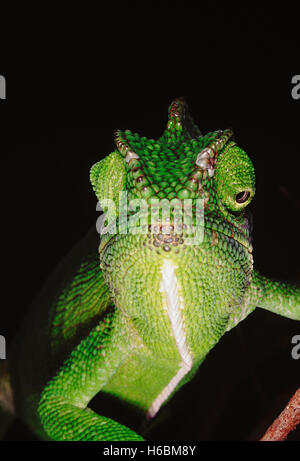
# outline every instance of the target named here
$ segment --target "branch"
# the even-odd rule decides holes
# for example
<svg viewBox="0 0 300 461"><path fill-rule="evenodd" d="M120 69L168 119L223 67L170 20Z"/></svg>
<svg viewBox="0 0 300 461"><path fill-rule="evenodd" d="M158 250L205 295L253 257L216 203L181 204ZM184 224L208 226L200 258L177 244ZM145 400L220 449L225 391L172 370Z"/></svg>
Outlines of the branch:
<svg viewBox="0 0 300 461"><path fill-rule="evenodd" d="M300 422L300 387L292 397L284 409L267 430L260 440L261 441L284 441L290 432L295 429Z"/></svg>

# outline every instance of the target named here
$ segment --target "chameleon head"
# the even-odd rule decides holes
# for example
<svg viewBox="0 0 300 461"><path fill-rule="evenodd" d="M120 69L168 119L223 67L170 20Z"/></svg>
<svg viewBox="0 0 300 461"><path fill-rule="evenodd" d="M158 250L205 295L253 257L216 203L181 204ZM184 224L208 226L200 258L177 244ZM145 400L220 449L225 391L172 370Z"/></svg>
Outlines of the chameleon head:
<svg viewBox="0 0 300 461"><path fill-rule="evenodd" d="M207 342L215 342L225 329L231 316L236 315L251 278L252 268L252 252L249 219L245 210L253 198L255 190L254 168L247 154L234 142L232 130L214 131L203 136L189 115L184 98L178 98L170 105L167 128L158 140L147 139L128 130L115 132L116 151L92 167L90 180L101 204L107 199L113 200L117 206L112 214L116 224L113 232L102 235L99 249L101 267L116 305L134 320L140 330L154 329L153 335L162 334L161 329L167 329L169 306L173 303L180 307L190 334L196 334L194 325L204 324L206 332L212 326ZM164 209L168 210L169 215L164 215ZM163 203L170 205L164 208Z"/></svg>

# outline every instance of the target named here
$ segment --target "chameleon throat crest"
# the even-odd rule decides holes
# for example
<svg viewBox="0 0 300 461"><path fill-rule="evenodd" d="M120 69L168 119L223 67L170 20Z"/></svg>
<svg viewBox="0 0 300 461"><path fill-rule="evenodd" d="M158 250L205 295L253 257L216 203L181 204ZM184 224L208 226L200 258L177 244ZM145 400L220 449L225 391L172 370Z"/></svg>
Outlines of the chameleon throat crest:
<svg viewBox="0 0 300 461"><path fill-rule="evenodd" d="M175 266L170 260L165 259L162 266L161 271L162 276L161 279L160 291L163 297L164 307L168 314L170 320L172 331L181 360L178 371L167 385L152 403L147 413L147 418L151 420L159 410L161 406L175 389L178 384L182 379L192 368L193 360L187 344L183 318L181 312L184 308L184 304L179 292L179 286L175 271Z"/></svg>

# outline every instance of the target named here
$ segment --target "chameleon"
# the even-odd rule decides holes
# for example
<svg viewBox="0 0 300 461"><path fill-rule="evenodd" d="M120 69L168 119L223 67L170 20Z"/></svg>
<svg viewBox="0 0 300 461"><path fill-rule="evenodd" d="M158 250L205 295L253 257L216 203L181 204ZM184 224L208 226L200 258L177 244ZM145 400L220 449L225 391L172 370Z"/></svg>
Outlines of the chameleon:
<svg viewBox="0 0 300 461"><path fill-rule="evenodd" d="M111 200L116 207L105 213L106 232L96 230L94 226L57 267L37 295L25 321L8 351L7 360L0 360L0 426L3 435L14 417L19 417L38 438L43 440L106 441L145 441L144 429L179 389L193 377L209 352L224 335L243 320L258 307L291 319L300 320L300 288L295 285L269 279L254 269L252 251L252 222L248 207L255 194L255 170L247 153L236 144L232 129L213 131L203 135L191 117L185 99L180 96L169 105L167 126L158 140L149 139L127 130L116 130L114 135L115 149L90 168L90 181L100 206ZM136 416L137 424L125 424L109 413L110 404ZM122 213L126 207L130 218L136 217L135 200L146 205L134 233ZM154 223L146 213L162 201L175 204L166 219L160 210ZM179 225L176 219L175 207L186 201L190 206ZM90 403L101 396L100 411L93 409ZM101 411L102 402L108 402L108 410ZM197 231L201 237L197 240L190 239Z"/></svg>

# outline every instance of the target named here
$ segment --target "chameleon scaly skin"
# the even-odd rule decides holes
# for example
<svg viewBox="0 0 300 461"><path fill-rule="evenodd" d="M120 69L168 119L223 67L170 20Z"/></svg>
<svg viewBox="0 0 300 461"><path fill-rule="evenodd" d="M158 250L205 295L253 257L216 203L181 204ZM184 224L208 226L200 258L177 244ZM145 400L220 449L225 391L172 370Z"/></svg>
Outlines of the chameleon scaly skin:
<svg viewBox="0 0 300 461"><path fill-rule="evenodd" d="M123 233L103 234L97 255L97 235L94 229L87 236L60 265L43 288L17 337L9 354L9 371L16 412L40 438L56 440L144 440L137 432L88 408L89 402L99 393L115 397L138 413L152 418L181 386L192 378L207 354L225 333L240 322L258 306L300 321L300 288L269 280L253 270L250 222L246 210L255 193L254 168L247 154L234 142L232 130L211 132L203 136L191 118L183 98L178 98L170 105L167 128L158 140L147 139L129 131L115 133L116 150L92 167L90 176L92 185L100 204L109 198L119 205L119 192L127 191L126 207L135 199L144 199L148 208L158 199L178 200L191 199L193 207L199 198L204 205L203 240L196 245L188 245L189 225L178 230L171 219L154 228L146 221L146 233ZM117 205L117 223L122 221Z"/></svg>

